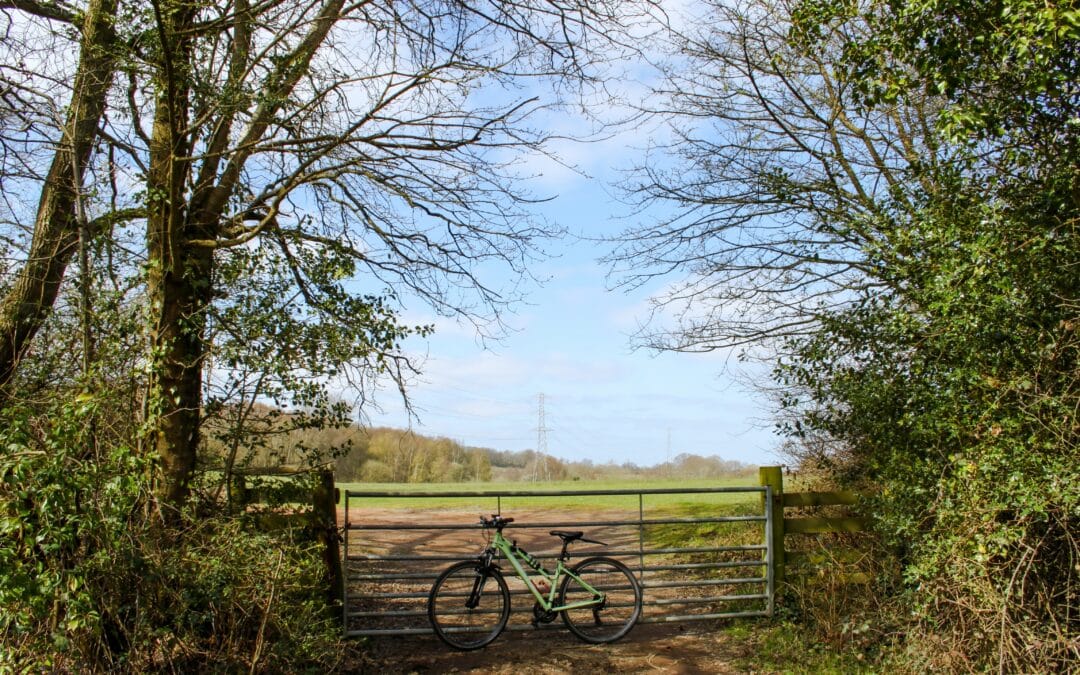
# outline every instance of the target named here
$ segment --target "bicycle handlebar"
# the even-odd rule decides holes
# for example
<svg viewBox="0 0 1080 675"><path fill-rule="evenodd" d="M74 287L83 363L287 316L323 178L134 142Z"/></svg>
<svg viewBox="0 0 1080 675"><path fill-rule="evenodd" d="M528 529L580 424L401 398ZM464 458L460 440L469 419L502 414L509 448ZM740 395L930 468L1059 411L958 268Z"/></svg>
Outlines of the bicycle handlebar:
<svg viewBox="0 0 1080 675"><path fill-rule="evenodd" d="M514 522L514 518L506 518L493 513L490 519L486 518L482 515L480 517L480 521L483 528L495 528L500 531L507 525Z"/></svg>

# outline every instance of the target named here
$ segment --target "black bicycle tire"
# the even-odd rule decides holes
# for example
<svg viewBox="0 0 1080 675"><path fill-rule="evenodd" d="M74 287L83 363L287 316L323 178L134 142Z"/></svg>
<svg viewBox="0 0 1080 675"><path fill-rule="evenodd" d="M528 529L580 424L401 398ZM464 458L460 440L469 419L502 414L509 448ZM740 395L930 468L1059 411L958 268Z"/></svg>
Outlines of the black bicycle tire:
<svg viewBox="0 0 1080 675"><path fill-rule="evenodd" d="M571 632L584 641L595 644L610 643L625 637L636 624L641 615L642 609L642 589L640 584L628 567L619 561L603 556L595 556L583 560L570 570L579 577L583 569L595 564L601 564L609 566L621 572L629 582L635 596L632 614L619 630L613 634L598 637L587 632L575 624L569 612L565 611L561 612L563 622ZM571 577L566 575L560 585L559 594L559 605L567 605L566 592L570 584L576 581Z"/></svg>
<svg viewBox="0 0 1080 675"><path fill-rule="evenodd" d="M483 572L479 570L477 561L463 561L452 565L442 572L433 584L428 597L428 617L434 631L441 641L454 649L469 651L482 648L496 639L506 627L511 611L511 600L507 583L499 570L492 568ZM491 579L495 581L502 599L502 607L498 621L494 629L473 643L458 639L457 635L444 629L437 617L437 597L447 579L464 568L475 574L487 574L489 583Z"/></svg>

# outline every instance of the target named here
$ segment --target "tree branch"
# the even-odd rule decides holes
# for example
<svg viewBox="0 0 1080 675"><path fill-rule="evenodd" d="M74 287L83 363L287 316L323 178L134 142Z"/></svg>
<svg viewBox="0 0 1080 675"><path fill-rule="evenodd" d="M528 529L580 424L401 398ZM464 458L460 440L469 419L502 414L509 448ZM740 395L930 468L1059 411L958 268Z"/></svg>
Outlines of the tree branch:
<svg viewBox="0 0 1080 675"><path fill-rule="evenodd" d="M78 19L78 14L75 9L63 2L43 2L32 0L0 0L0 9L16 9L39 17L71 24L75 24Z"/></svg>

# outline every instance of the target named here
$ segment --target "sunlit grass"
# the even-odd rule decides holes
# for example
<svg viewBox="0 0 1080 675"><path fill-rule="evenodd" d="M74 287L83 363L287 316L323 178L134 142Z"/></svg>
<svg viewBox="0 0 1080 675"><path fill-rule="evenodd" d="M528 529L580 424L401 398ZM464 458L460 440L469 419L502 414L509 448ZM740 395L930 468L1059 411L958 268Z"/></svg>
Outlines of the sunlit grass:
<svg viewBox="0 0 1080 675"><path fill-rule="evenodd" d="M595 491L721 488L754 486L755 482L750 476L707 480L615 480L539 482L441 483L428 484L338 483L344 501L346 491L352 491L434 495L421 497L395 496L370 496L353 497L350 504L355 507L382 508L398 508L410 510L436 510L451 509L493 513L500 509L504 514L516 509L579 509L583 507L610 510L637 510L641 507L655 514L656 510L677 510L694 505L717 505L750 504L760 499L758 494L750 492L679 494L612 495L572 494ZM551 492L572 493L548 496L534 496L521 494L527 492ZM468 492L471 496L448 496L455 493Z"/></svg>

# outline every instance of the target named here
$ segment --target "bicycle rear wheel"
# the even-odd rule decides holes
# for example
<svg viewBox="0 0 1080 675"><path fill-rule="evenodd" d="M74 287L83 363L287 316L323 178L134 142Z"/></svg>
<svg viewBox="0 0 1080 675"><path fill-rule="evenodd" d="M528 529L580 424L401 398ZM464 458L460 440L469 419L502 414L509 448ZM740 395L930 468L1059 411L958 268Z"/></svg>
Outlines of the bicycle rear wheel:
<svg viewBox="0 0 1080 675"><path fill-rule="evenodd" d="M436 580L428 597L428 615L436 635L446 644L459 650L472 650L481 648L495 640L505 627L510 614L511 606L509 590L501 573L495 569L481 570L477 561L466 561L449 566Z"/></svg>
<svg viewBox="0 0 1080 675"><path fill-rule="evenodd" d="M582 640L592 643L603 643L612 642L625 636L634 626L641 614L642 594L640 585L631 572L624 564L611 558L593 557L583 561L570 571L576 576L565 576L559 591L559 604L564 605L591 600L597 596L581 583L583 582L605 596L604 603L595 606L562 611L562 618L567 627Z"/></svg>

